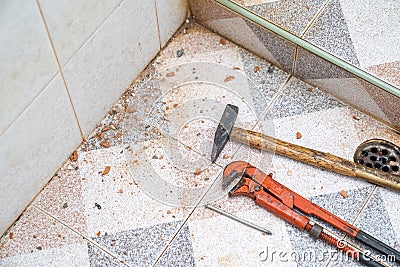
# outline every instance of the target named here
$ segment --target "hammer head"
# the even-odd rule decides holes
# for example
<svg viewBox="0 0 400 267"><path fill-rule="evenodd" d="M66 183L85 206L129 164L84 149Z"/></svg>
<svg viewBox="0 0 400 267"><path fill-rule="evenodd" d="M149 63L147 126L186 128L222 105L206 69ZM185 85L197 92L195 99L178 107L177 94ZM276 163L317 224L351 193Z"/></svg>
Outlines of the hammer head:
<svg viewBox="0 0 400 267"><path fill-rule="evenodd" d="M238 114L239 108L236 106L229 104L225 107L225 108L224 112L222 116L219 124L215 133L214 142L212 151L211 156L211 162L215 162L221 152L229 139L229 136L232 130Z"/></svg>

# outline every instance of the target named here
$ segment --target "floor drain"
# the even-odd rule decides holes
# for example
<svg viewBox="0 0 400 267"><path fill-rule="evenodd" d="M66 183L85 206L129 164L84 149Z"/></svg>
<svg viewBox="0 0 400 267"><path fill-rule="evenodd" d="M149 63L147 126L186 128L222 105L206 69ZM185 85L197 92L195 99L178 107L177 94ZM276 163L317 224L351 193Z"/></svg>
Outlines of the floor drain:
<svg viewBox="0 0 400 267"><path fill-rule="evenodd" d="M354 157L354 162L358 163L367 167L374 168L388 173L395 174L400 174L399 167L400 169L400 148L394 144L390 142L380 139L371 139L373 140L368 140L359 145L355 152Z"/></svg>

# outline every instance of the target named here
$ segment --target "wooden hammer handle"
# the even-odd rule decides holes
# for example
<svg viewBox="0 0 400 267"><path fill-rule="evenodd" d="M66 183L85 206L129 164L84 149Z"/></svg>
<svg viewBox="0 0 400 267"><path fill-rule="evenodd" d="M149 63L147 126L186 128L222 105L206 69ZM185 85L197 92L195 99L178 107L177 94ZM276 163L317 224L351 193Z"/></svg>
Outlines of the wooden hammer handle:
<svg viewBox="0 0 400 267"><path fill-rule="evenodd" d="M230 135L230 139L265 151L275 152L277 154L291 158L313 166L348 176L361 178L372 183L400 191L400 176L394 175L373 169L328 153L323 152L286 142L260 133L239 128L234 127Z"/></svg>

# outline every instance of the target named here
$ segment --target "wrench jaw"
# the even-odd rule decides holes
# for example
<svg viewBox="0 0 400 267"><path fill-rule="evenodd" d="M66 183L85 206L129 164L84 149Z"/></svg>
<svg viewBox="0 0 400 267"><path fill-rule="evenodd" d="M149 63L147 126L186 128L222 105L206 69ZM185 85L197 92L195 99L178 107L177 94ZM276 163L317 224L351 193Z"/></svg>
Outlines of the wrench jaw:
<svg viewBox="0 0 400 267"><path fill-rule="evenodd" d="M251 179L252 178L242 176L238 183L229 191L229 197L244 196L246 196L254 200L256 198L256 194L254 194L254 192L260 190L260 186Z"/></svg>

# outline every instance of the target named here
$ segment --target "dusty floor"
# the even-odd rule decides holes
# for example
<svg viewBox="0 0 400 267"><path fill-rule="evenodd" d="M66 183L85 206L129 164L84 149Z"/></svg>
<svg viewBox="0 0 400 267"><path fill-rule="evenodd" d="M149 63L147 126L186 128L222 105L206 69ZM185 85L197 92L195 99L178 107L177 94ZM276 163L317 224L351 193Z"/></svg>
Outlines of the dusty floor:
<svg viewBox="0 0 400 267"><path fill-rule="evenodd" d="M355 262L341 262L342 258L335 253L322 254L335 251L321 242L314 242L311 238L257 206L249 199L242 197L229 199L221 189L221 171L231 160L246 160L266 172L272 172L276 180L394 247L400 250L400 207L400 194L368 183L364 181L338 175L230 142L214 165L209 159L215 127L226 104L232 103L240 107L237 126L254 129L293 143L320 150L351 160L356 147L365 140L377 137L398 143L399 135L376 121L336 100L319 90L295 78L237 46L195 25L176 36L111 110L90 137L60 170L46 187L0 241L0 266L148 266L152 264L160 266L258 266L265 265L296 266L356 266ZM268 236L204 208L204 203L211 203L231 213L269 229L273 234ZM322 255L311 261L300 257L305 250ZM283 251L296 256L297 261L288 256L272 258L273 251L277 255ZM343 190L348 194L346 198L339 194Z"/></svg>

